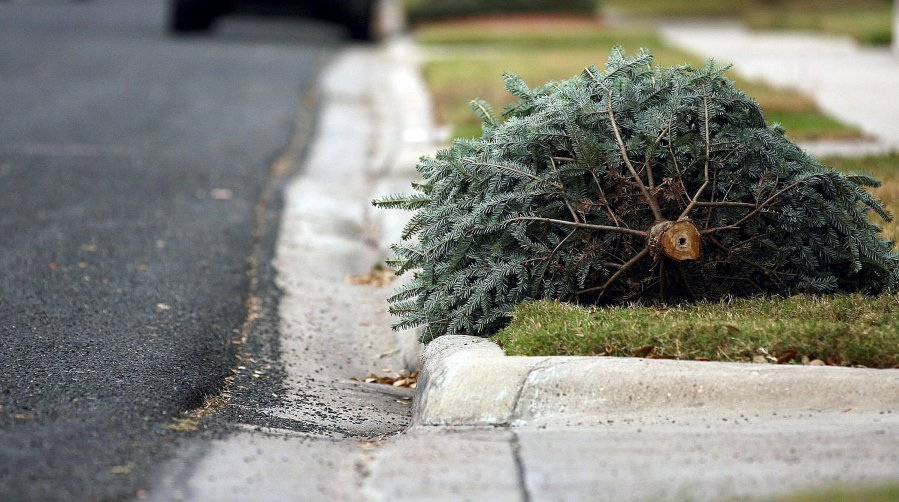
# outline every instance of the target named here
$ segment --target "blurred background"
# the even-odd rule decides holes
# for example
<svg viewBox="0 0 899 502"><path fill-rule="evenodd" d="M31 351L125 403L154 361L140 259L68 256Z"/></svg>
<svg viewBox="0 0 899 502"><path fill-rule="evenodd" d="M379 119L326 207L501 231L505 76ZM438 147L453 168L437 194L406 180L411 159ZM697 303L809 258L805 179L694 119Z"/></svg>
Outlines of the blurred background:
<svg viewBox="0 0 899 502"><path fill-rule="evenodd" d="M406 0L409 21L418 37L432 51L424 70L437 95L438 112L442 121L455 125L454 134L464 136L478 134L478 124L460 104L477 95L497 105L507 101L498 75L505 71L519 73L532 85L573 75L589 64L602 64L613 46L620 45L632 53L639 48L650 49L661 64L701 63L705 58L666 43L659 34L659 24L692 21L711 23L726 22L740 23L754 30L774 30L848 37L865 46L887 48L892 41L892 0L646 0L635 2L624 0ZM861 136L857 129L821 114L812 98L790 89L776 88L741 77L738 68L730 74L746 92L760 101L770 121L781 123L795 139L843 139Z"/></svg>

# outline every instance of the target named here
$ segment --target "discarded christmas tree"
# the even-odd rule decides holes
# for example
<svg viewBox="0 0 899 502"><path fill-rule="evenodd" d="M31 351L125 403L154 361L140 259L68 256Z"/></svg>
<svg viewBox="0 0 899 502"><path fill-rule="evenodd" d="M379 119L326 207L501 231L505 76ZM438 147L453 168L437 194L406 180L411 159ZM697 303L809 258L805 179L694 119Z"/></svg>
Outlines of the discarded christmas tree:
<svg viewBox="0 0 899 502"><path fill-rule="evenodd" d="M845 175L821 164L786 138L781 128L767 125L757 103L736 89L713 62L702 68L652 66L652 57L642 52L630 59L617 50L610 56L605 73L592 66L578 76L530 90L517 75L503 75L508 91L519 99L499 119L485 101L472 102L484 125L482 138L458 141L417 165L424 181L413 185L416 193L383 197L375 205L416 211L404 233L405 242L393 246L399 272L411 271L415 278L391 298L391 311L399 317L398 328L425 325L424 342L445 334L487 335L502 327L515 304L530 298L555 298L582 303L665 302L777 293L853 291L877 294L899 286L899 255L867 216L872 211L887 221L891 218L881 203L863 189L879 182L865 175Z"/></svg>

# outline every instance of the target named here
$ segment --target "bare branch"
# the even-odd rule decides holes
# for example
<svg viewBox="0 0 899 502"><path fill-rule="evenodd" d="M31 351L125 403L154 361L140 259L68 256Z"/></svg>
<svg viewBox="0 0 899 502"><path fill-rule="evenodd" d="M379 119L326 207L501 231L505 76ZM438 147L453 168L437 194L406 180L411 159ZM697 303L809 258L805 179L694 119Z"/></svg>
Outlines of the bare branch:
<svg viewBox="0 0 899 502"><path fill-rule="evenodd" d="M678 219L681 219L687 217L695 206L699 198L710 182L709 170L710 160L710 136L709 119L708 96L703 96L705 120L704 132L705 138L705 154L704 175L704 179L703 183L693 196L688 205L681 214Z"/></svg>
<svg viewBox="0 0 899 502"><path fill-rule="evenodd" d="M546 258L545 261L545 265L541 271L540 278L538 282L542 282L544 275L550 264L550 262L554 256L558 251L563 246L566 241L576 233L577 229L574 229L566 235L554 248Z"/></svg>
<svg viewBox="0 0 899 502"><path fill-rule="evenodd" d="M792 275L794 274L783 273L764 266L746 258L737 253L734 253L732 249L726 247L722 243L712 236L708 238L718 247L727 253L728 256L732 256L744 263L762 272L764 276L771 278L781 289L786 289L786 286L780 278L779 275Z"/></svg>
<svg viewBox="0 0 899 502"><path fill-rule="evenodd" d="M744 208L748 208L752 209L757 207L758 204L737 202L725 201L711 202L701 201L695 203L695 207L729 207Z"/></svg>
<svg viewBox="0 0 899 502"><path fill-rule="evenodd" d="M575 293L577 295L585 294L596 291L600 291L599 299L604 295L608 288L610 286L621 276L645 257L649 255L649 248L647 247L634 256L620 267L602 286L584 289Z"/></svg>
<svg viewBox="0 0 899 502"><path fill-rule="evenodd" d="M561 190L561 197L564 204L569 211L572 217L575 222L581 222L577 215L573 208L570 204L565 198L565 194L567 191L560 179L557 183ZM549 159L551 166L555 172L557 168L554 158L550 155Z"/></svg>
<svg viewBox="0 0 899 502"><path fill-rule="evenodd" d="M516 217L505 221L505 223L516 221L535 221L556 224L578 228L603 231L614 232L643 237L648 237L648 232L622 227L609 226L575 222L541 217Z"/></svg>
<svg viewBox="0 0 899 502"><path fill-rule="evenodd" d="M683 175L677 160L677 158L672 146L672 139L669 135L668 148L668 149L672 159L674 169L677 174L681 187L683 191L683 194L689 198L688 192L683 179ZM672 129L673 114L669 118L669 134Z"/></svg>
<svg viewBox="0 0 899 502"><path fill-rule="evenodd" d="M615 214L610 207L609 202L601 185L594 171L591 169L589 172L593 178L597 188L599 194L601 199L600 199L608 214L613 223L617 226L622 226Z"/></svg>
<svg viewBox="0 0 899 502"><path fill-rule="evenodd" d="M710 234L725 230L731 230L740 228L744 223L764 209L785 193L799 185L803 180L799 180L776 192L762 203L756 206L756 208L734 224L706 229L701 232L704 235Z"/></svg>
<svg viewBox="0 0 899 502"><path fill-rule="evenodd" d="M619 147L620 153L624 162L645 198L654 216L656 222L665 221L662 215L658 204L654 197L649 192L646 186L642 181L638 173L631 162L615 118L611 103L612 97L611 91L608 92L609 104L607 112L610 119L616 141Z"/></svg>

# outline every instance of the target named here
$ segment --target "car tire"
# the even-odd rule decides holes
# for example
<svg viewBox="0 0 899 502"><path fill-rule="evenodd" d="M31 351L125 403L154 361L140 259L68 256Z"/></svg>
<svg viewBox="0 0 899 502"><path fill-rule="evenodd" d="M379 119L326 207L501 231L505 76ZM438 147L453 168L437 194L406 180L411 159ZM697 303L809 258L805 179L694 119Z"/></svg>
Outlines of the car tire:
<svg viewBox="0 0 899 502"><path fill-rule="evenodd" d="M215 7L214 3L204 0L170 0L169 27L171 32L177 33L198 32L208 30L212 25L215 19L219 13Z"/></svg>
<svg viewBox="0 0 899 502"><path fill-rule="evenodd" d="M371 41L377 39L379 35L377 23L378 23L378 0L357 0L350 3L345 13L345 18L344 23L348 30L351 38L355 40L366 41Z"/></svg>

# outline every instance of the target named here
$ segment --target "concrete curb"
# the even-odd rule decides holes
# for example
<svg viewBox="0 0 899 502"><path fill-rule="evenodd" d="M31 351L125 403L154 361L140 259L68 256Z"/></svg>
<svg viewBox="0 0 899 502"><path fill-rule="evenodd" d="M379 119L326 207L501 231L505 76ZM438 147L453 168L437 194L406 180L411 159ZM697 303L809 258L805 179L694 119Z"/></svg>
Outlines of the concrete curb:
<svg viewBox="0 0 899 502"><path fill-rule="evenodd" d="M848 412L899 412L899 371L829 367L728 363L601 357L508 357L496 344L481 338L466 336L443 336L430 343L422 354L420 376L414 399L413 424L467 426L500 425L595 425L617 420L627 420L648 423L667 420L669 416L704 418L742 414L778 414Z"/></svg>

